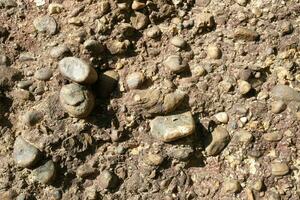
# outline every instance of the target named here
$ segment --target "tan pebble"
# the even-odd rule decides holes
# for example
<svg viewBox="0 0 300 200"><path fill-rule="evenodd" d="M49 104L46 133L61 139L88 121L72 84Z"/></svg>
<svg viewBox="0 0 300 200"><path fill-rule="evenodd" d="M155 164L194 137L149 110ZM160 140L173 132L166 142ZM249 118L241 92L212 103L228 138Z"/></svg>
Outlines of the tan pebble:
<svg viewBox="0 0 300 200"><path fill-rule="evenodd" d="M232 194L240 192L242 188L241 187L240 183L236 180L228 180L224 182L223 185L223 191L226 193Z"/></svg>
<svg viewBox="0 0 300 200"><path fill-rule="evenodd" d="M238 83L238 87L241 94L244 95L248 93L248 91L249 93L252 87L251 84L246 81L242 80L239 80Z"/></svg>
<svg viewBox="0 0 300 200"><path fill-rule="evenodd" d="M155 154L149 153L145 158L144 160L146 164L151 165L157 166L161 164L163 161L163 157L161 155L157 154Z"/></svg>
<svg viewBox="0 0 300 200"><path fill-rule="evenodd" d="M48 10L49 14L56 14L61 13L63 9L63 5L61 4L56 3L52 3L48 6Z"/></svg>
<svg viewBox="0 0 300 200"><path fill-rule="evenodd" d="M270 132L272 133L267 133L262 136L264 140L271 142L273 142L280 141L282 138L282 134L275 132Z"/></svg>
<svg viewBox="0 0 300 200"><path fill-rule="evenodd" d="M255 181L254 182L252 185L252 189L256 191L261 191L263 187L263 181L260 179L259 179Z"/></svg>
<svg viewBox="0 0 300 200"><path fill-rule="evenodd" d="M209 45L207 48L207 54L208 58L213 59L220 59L222 55L222 53L220 49L217 45L211 44L213 45Z"/></svg>
<svg viewBox="0 0 300 200"><path fill-rule="evenodd" d="M285 110L286 108L286 104L281 100L277 101L276 101L271 104L271 111L276 114L277 114Z"/></svg>
<svg viewBox="0 0 300 200"><path fill-rule="evenodd" d="M286 163L274 162L276 163L272 163L271 166L272 175L277 176L281 176L285 175L289 173L289 167Z"/></svg>
<svg viewBox="0 0 300 200"><path fill-rule="evenodd" d="M229 120L228 114L225 112L220 112L214 115L214 116L217 120L218 121L222 123L227 123Z"/></svg>
<svg viewBox="0 0 300 200"><path fill-rule="evenodd" d="M145 3L137 1L133 1L132 6L131 6L133 10L138 10L143 8L147 5Z"/></svg>

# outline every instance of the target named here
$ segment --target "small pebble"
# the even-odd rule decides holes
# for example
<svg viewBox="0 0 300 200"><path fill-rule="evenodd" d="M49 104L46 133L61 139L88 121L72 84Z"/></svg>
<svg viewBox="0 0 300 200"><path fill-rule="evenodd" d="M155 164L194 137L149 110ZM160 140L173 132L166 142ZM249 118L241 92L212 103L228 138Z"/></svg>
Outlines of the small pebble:
<svg viewBox="0 0 300 200"><path fill-rule="evenodd" d="M50 5L49 3L48 9L48 13L51 14L56 14L61 13L63 9L63 5L61 4L55 3L51 3Z"/></svg>
<svg viewBox="0 0 300 200"><path fill-rule="evenodd" d="M34 26L38 32L47 33L51 35L54 35L58 30L58 26L54 18L50 16L41 16L43 17L39 17L35 18L33 22Z"/></svg>
<svg viewBox="0 0 300 200"><path fill-rule="evenodd" d="M146 36L153 39L156 38L160 37L161 33L161 31L158 26L154 26L150 28L146 31Z"/></svg>
<svg viewBox="0 0 300 200"><path fill-rule="evenodd" d="M176 47L180 48L184 48L187 44L185 40L182 38L178 36L173 37L170 41L170 43Z"/></svg>
<svg viewBox="0 0 300 200"><path fill-rule="evenodd" d="M254 182L252 185L252 189L256 191L261 191L263 188L264 184L262 180L263 179L259 179L255 181Z"/></svg>
<svg viewBox="0 0 300 200"><path fill-rule="evenodd" d="M200 66L196 66L192 71L192 73L196 76L204 76L206 73L206 69L205 71L204 67Z"/></svg>
<svg viewBox="0 0 300 200"><path fill-rule="evenodd" d="M237 140L237 141L245 144L249 144L254 138L252 134L251 133L247 131L242 129L242 130L237 131L234 136L235 140Z"/></svg>
<svg viewBox="0 0 300 200"><path fill-rule="evenodd" d="M281 134L277 132L272 132L270 133L266 133L261 137L265 140L271 142L276 142L281 140L282 138L282 134Z"/></svg>
<svg viewBox="0 0 300 200"><path fill-rule="evenodd" d="M228 123L229 119L229 117L227 113L225 112L221 112L214 115L214 116L217 120L218 121L222 123Z"/></svg>
<svg viewBox="0 0 300 200"><path fill-rule="evenodd" d="M55 166L52 160L51 160L49 161L48 161L43 165L37 168L32 171L31 176L33 180L39 182L43 184L48 184L52 182L55 177L55 171L56 173Z"/></svg>
<svg viewBox="0 0 300 200"><path fill-rule="evenodd" d="M242 6L246 6L248 2L248 0L236 0L237 3Z"/></svg>
<svg viewBox="0 0 300 200"><path fill-rule="evenodd" d="M290 170L288 165L285 163L275 162L271 164L271 167L272 175L277 176L283 176L289 173Z"/></svg>
<svg viewBox="0 0 300 200"><path fill-rule="evenodd" d="M148 26L149 21L148 17L142 13L138 12L135 12L130 19L131 21L132 26L136 29L139 30L146 28L147 24Z"/></svg>
<svg viewBox="0 0 300 200"><path fill-rule="evenodd" d="M208 58L213 59L220 59L222 57L222 53L221 49L216 45L212 44L208 46L207 49L207 54Z"/></svg>
<svg viewBox="0 0 300 200"><path fill-rule="evenodd" d="M102 172L101 172L99 176L97 178L97 185L98 185L103 189L112 189L116 187L117 187L118 183L118 177L113 173L107 170L106 170Z"/></svg>
<svg viewBox="0 0 300 200"><path fill-rule="evenodd" d="M88 164L84 164L84 165L79 166L76 172L76 174L78 177L85 178L96 173L96 169L94 168Z"/></svg>
<svg viewBox="0 0 300 200"><path fill-rule="evenodd" d="M182 60L181 56L176 55L172 55L168 57L163 63L163 65L173 72L174 73L179 73L185 70L188 66L186 62Z"/></svg>
<svg viewBox="0 0 300 200"><path fill-rule="evenodd" d="M242 189L241 185L240 184L237 180L228 180L224 182L223 185L223 191L226 193L232 194L240 192Z"/></svg>
<svg viewBox="0 0 300 200"><path fill-rule="evenodd" d="M30 86L34 83L33 82L32 80L23 80L25 81L20 81L17 85L18 87L22 89L26 89L30 87L28 86Z"/></svg>
<svg viewBox="0 0 300 200"><path fill-rule="evenodd" d="M135 72L130 74L126 77L126 82L129 89L136 89L140 87L144 81L144 79L145 79L143 74L139 72Z"/></svg>
<svg viewBox="0 0 300 200"><path fill-rule="evenodd" d="M296 90L286 85L275 85L271 91L271 97L277 100L281 100L285 102L294 101L300 101L300 93Z"/></svg>
<svg viewBox="0 0 300 200"><path fill-rule="evenodd" d="M52 77L52 70L51 70L48 68L40 68L42 69L38 69L34 74L34 77L39 80L47 81L48 80Z"/></svg>
<svg viewBox="0 0 300 200"><path fill-rule="evenodd" d="M259 35L253 30L246 28L240 27L236 29L234 33L234 37L239 40L252 41L258 40L259 39Z"/></svg>
<svg viewBox="0 0 300 200"><path fill-rule="evenodd" d="M207 147L205 149L208 156L214 156L220 153L226 147L230 140L230 137L228 131L224 128L220 126L216 127L218 128L213 129L215 130L211 133L211 140Z"/></svg>
<svg viewBox="0 0 300 200"><path fill-rule="evenodd" d="M271 111L276 114L280 113L286 109L286 105L283 101L279 100L280 101L276 101L271 104Z"/></svg>
<svg viewBox="0 0 300 200"><path fill-rule="evenodd" d="M58 45L60 46L53 47L50 51L50 55L52 58L60 60L61 59L71 54L71 52L69 48L65 45Z"/></svg>
<svg viewBox="0 0 300 200"><path fill-rule="evenodd" d="M159 166L163 161L164 160L162 156L158 154L157 154L150 153L146 155L144 159L144 162L149 165L154 166Z"/></svg>
<svg viewBox="0 0 300 200"><path fill-rule="evenodd" d="M147 5L145 3L134 0L131 7L132 7L133 10L139 10L145 7Z"/></svg>
<svg viewBox="0 0 300 200"><path fill-rule="evenodd" d="M243 95L244 95L251 91L252 87L250 83L248 82L243 80L239 80L238 83L239 92Z"/></svg>

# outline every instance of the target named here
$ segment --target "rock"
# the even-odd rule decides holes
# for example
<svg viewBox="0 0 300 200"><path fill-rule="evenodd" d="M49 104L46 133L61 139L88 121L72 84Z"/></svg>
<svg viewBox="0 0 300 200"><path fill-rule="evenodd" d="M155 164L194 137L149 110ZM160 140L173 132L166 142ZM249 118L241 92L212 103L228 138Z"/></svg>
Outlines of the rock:
<svg viewBox="0 0 300 200"><path fill-rule="evenodd" d="M22 120L25 125L28 126L33 126L42 120L43 116L43 114L41 112L37 111L29 111L27 112L22 116Z"/></svg>
<svg viewBox="0 0 300 200"><path fill-rule="evenodd" d="M56 173L55 166L52 160L51 160L49 161L48 161L43 165L33 170L31 174L31 177L33 180L43 184L48 184L52 182L55 177L55 171Z"/></svg>
<svg viewBox="0 0 300 200"><path fill-rule="evenodd" d="M205 149L208 156L214 156L220 153L226 146L229 142L230 141L230 137L228 131L222 127L221 126L217 126L219 127L215 128L211 135L211 140L209 144Z"/></svg>
<svg viewBox="0 0 300 200"><path fill-rule="evenodd" d="M0 67L3 66L7 66L9 62L9 60L7 56L3 55L0 54Z"/></svg>
<svg viewBox="0 0 300 200"><path fill-rule="evenodd" d="M84 165L79 166L76 172L76 174L78 177L85 178L96 173L96 169L94 168L88 164L84 164Z"/></svg>
<svg viewBox="0 0 300 200"><path fill-rule="evenodd" d="M180 161L187 161L190 157L194 151L191 146L177 146L173 148L168 152L167 153L170 158L179 160Z"/></svg>
<svg viewBox="0 0 300 200"><path fill-rule="evenodd" d="M130 41L128 40L121 41L115 40L111 40L113 41L108 41L106 44L106 46L109 51L112 55L120 54L124 54L128 49L130 45Z"/></svg>
<svg viewBox="0 0 300 200"><path fill-rule="evenodd" d="M181 56L176 55L172 55L168 57L163 63L164 66L168 68L171 72L175 73L179 73L185 70L188 66L188 64L184 61L182 60Z"/></svg>
<svg viewBox="0 0 300 200"><path fill-rule="evenodd" d="M246 81L242 80L239 80L238 83L239 92L243 95L244 95L251 91L252 87L251 84Z"/></svg>
<svg viewBox="0 0 300 200"><path fill-rule="evenodd" d="M37 17L33 22L34 26L38 32L46 33L52 35L54 35L58 30L58 26L54 18L50 16L40 16L42 17Z"/></svg>
<svg viewBox="0 0 300 200"><path fill-rule="evenodd" d="M237 3L242 6L246 6L248 2L248 0L236 0L236 4Z"/></svg>
<svg viewBox="0 0 300 200"><path fill-rule="evenodd" d="M13 68L9 67L0 67L0 75L1 73L0 80L0 87L4 88L8 87L12 87L14 85L21 75L21 73L17 70Z"/></svg>
<svg viewBox="0 0 300 200"><path fill-rule="evenodd" d="M192 73L196 76L204 76L206 73L206 69L205 71L204 67L200 66L196 66L192 71Z"/></svg>
<svg viewBox="0 0 300 200"><path fill-rule="evenodd" d="M292 24L290 23L292 22L286 21L282 21L284 22L280 23L280 27L279 28L282 36L289 34L290 34L292 33L294 29Z"/></svg>
<svg viewBox="0 0 300 200"><path fill-rule="evenodd" d="M139 72L134 72L132 73L128 75L127 74L126 81L127 85L129 89L136 89L140 87L143 83L145 78L143 74Z"/></svg>
<svg viewBox="0 0 300 200"><path fill-rule="evenodd" d="M135 12L133 16L130 18L131 22L132 25L135 29L140 30L144 28L148 25L149 21L148 17L142 13L138 12Z"/></svg>
<svg viewBox="0 0 300 200"><path fill-rule="evenodd" d="M263 139L267 141L272 142L280 141L282 138L282 134L280 134L277 132L270 132L272 133L267 133L262 136Z"/></svg>
<svg viewBox="0 0 300 200"><path fill-rule="evenodd" d="M99 96L104 98L108 97L117 85L118 84L119 76L118 72L111 70L104 72L103 74L99 75L98 86L98 92Z"/></svg>
<svg viewBox="0 0 300 200"><path fill-rule="evenodd" d="M254 31L250 29L241 27L240 27L235 30L234 35L235 39L249 41L255 41L259 39L259 35Z"/></svg>
<svg viewBox="0 0 300 200"><path fill-rule="evenodd" d="M271 97L272 97L277 100L281 100L285 102L294 101L300 101L300 96L299 92L292 88L288 86L284 85L275 85L271 91Z"/></svg>
<svg viewBox="0 0 300 200"><path fill-rule="evenodd" d="M1 200L15 200L17 195L17 193L13 190L10 190L6 191L0 191L0 194ZM1 0L0 0L0 4L1 2Z"/></svg>
<svg viewBox="0 0 300 200"><path fill-rule="evenodd" d="M228 180L224 182L223 185L223 192L226 193L232 194L240 192L242 189L241 185L240 184L237 180Z"/></svg>
<svg viewBox="0 0 300 200"><path fill-rule="evenodd" d="M285 163L275 162L271 164L271 167L272 175L277 176L283 176L289 173L289 169L290 170L288 165Z"/></svg>
<svg viewBox="0 0 300 200"><path fill-rule="evenodd" d="M48 68L40 68L42 69L38 69L34 74L34 77L39 80L47 81L48 80L52 77L52 70L51 70Z"/></svg>
<svg viewBox="0 0 300 200"><path fill-rule="evenodd" d="M191 112L187 112L185 113L167 116L159 116L153 119L150 123L151 132L152 136L161 141L165 142L169 142L174 141L180 138L185 137L194 133L195 131L195 123L193 118Z"/></svg>
<svg viewBox="0 0 300 200"><path fill-rule="evenodd" d="M31 80L24 80L22 81L21 81L17 84L18 88L25 89L26 89L33 84L33 81Z"/></svg>
<svg viewBox="0 0 300 200"><path fill-rule="evenodd" d="M133 10L139 10L145 7L147 5L145 3L134 0L131 7L132 7Z"/></svg>
<svg viewBox="0 0 300 200"><path fill-rule="evenodd" d="M242 80L247 81L251 78L252 74L252 71L249 69L243 69L239 71L239 78Z"/></svg>
<svg viewBox="0 0 300 200"><path fill-rule="evenodd" d="M271 104L271 111L276 114L277 114L285 110L286 108L286 104L281 100L277 101L276 101Z"/></svg>
<svg viewBox="0 0 300 200"><path fill-rule="evenodd" d="M170 41L170 43L176 47L180 48L184 48L187 44L185 40L182 38L178 36L173 37Z"/></svg>
<svg viewBox="0 0 300 200"><path fill-rule="evenodd" d="M208 46L207 49L207 54L208 58L213 59L220 59L222 55L222 52L218 46L214 44L212 44Z"/></svg>
<svg viewBox="0 0 300 200"><path fill-rule="evenodd" d="M214 18L212 14L203 12L204 13L197 14L195 20L197 28L198 27L204 30L206 29L210 29L214 27L215 25L215 23Z"/></svg>
<svg viewBox="0 0 300 200"><path fill-rule="evenodd" d="M0 0L0 8L3 7L8 8L17 7L17 4L15 0Z"/></svg>
<svg viewBox="0 0 300 200"><path fill-rule="evenodd" d="M0 26L0 39L3 38L5 39L6 38L9 36L9 30L8 32L7 28Z"/></svg>
<svg viewBox="0 0 300 200"><path fill-rule="evenodd" d="M247 131L242 129L242 130L237 131L234 136L234 139L239 142L246 144L248 144L252 141L254 137L253 136L250 132Z"/></svg>
<svg viewBox="0 0 300 200"><path fill-rule="evenodd" d="M68 24L69 24L80 27L81 25L82 27L83 23L80 17L72 17L68 19Z"/></svg>
<svg viewBox="0 0 300 200"><path fill-rule="evenodd" d="M161 31L158 26L154 26L150 28L146 31L146 36L153 39L157 38L161 36Z"/></svg>
<svg viewBox="0 0 300 200"><path fill-rule="evenodd" d="M13 157L14 160L17 165L21 167L30 167L35 164L39 157L39 150L35 147L27 142L20 136L18 137L17 137L14 144Z"/></svg>
<svg viewBox="0 0 300 200"><path fill-rule="evenodd" d="M117 187L118 183L118 179L116 175L113 173L107 170L103 170L105 171L101 172L99 176L98 175L96 182L97 180L97 185L98 185L103 189L112 189L116 187Z"/></svg>
<svg viewBox="0 0 300 200"><path fill-rule="evenodd" d="M218 121L222 123L228 123L229 119L228 114L225 112L220 112L214 115L214 116L217 120Z"/></svg>
<svg viewBox="0 0 300 200"><path fill-rule="evenodd" d="M252 189L256 191L261 191L263 188L264 184L262 180L263 179L259 179L255 181L254 182L252 185Z"/></svg>
<svg viewBox="0 0 300 200"><path fill-rule="evenodd" d="M51 14L57 14L61 13L63 9L63 5L58 3L51 3L50 5L49 3L48 9L48 13Z"/></svg>
<svg viewBox="0 0 300 200"><path fill-rule="evenodd" d="M90 91L85 88L87 87L77 84L69 84L63 86L60 92L60 101L62 106L71 116L79 118L84 118L88 116L91 112L93 109L95 102L94 96L93 95Z"/></svg>
<svg viewBox="0 0 300 200"><path fill-rule="evenodd" d="M157 154L150 153L146 155L144 159L144 162L149 165L152 166L158 166L162 163L164 159L161 155Z"/></svg>
<svg viewBox="0 0 300 200"><path fill-rule="evenodd" d="M104 50L104 46L99 42L95 40L91 39L87 40L86 40L83 45L84 45L84 48L96 55L100 55Z"/></svg>
<svg viewBox="0 0 300 200"><path fill-rule="evenodd" d="M84 199L89 200L96 200L97 198L97 191L95 187L96 186L91 185L93 186L89 186L84 189Z"/></svg>
<svg viewBox="0 0 300 200"><path fill-rule="evenodd" d="M65 45L58 45L60 46L53 47L50 51L50 56L55 59L59 60L67 56L71 55L71 52L69 48Z"/></svg>
<svg viewBox="0 0 300 200"><path fill-rule="evenodd" d="M30 52L24 52L20 53L19 57L19 61L25 62L26 61L33 61L35 58L34 54Z"/></svg>
<svg viewBox="0 0 300 200"><path fill-rule="evenodd" d="M186 95L186 93L181 91L182 90L176 90L175 92L167 94L164 99L163 104L163 112L165 113L169 113L175 110L181 103Z"/></svg>
<svg viewBox="0 0 300 200"><path fill-rule="evenodd" d="M84 61L78 58L74 57L64 57L59 63L59 69L61 74L67 78L75 82L83 84L92 84L96 82L98 78L98 76L96 70Z"/></svg>

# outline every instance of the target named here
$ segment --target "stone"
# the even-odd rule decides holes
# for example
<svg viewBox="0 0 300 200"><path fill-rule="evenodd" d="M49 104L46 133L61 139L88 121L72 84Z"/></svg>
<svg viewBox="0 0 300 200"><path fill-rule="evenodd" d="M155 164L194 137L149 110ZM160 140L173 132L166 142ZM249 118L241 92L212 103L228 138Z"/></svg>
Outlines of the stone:
<svg viewBox="0 0 300 200"><path fill-rule="evenodd" d="M171 72L175 73L179 73L187 69L188 65L187 62L184 61L181 57L181 56L176 55L172 55L168 57L163 63L164 66L168 68Z"/></svg>
<svg viewBox="0 0 300 200"><path fill-rule="evenodd" d="M252 185L252 189L256 191L261 191L263 188L264 184L262 179L257 179L259 180L255 180Z"/></svg>
<svg viewBox="0 0 300 200"><path fill-rule="evenodd" d="M9 64L9 60L7 56L3 55L0 54L0 67L3 66L7 66Z"/></svg>
<svg viewBox="0 0 300 200"><path fill-rule="evenodd" d="M207 54L208 58L213 59L220 59L222 56L222 52L220 48L216 45L214 44L212 44L208 46L207 49Z"/></svg>
<svg viewBox="0 0 300 200"><path fill-rule="evenodd" d="M195 123L192 115L191 112L185 112L185 113L166 116L160 116L156 117L150 122L151 134L153 137L161 141L166 142L170 142L190 135L194 133L195 131Z"/></svg>
<svg viewBox="0 0 300 200"><path fill-rule="evenodd" d="M161 36L161 31L158 26L154 26L150 28L146 31L146 36L153 39L157 38Z"/></svg>
<svg viewBox="0 0 300 200"><path fill-rule="evenodd" d="M244 95L250 92L252 88L251 84L248 82L243 80L239 80L238 83L239 92L243 95Z"/></svg>
<svg viewBox="0 0 300 200"><path fill-rule="evenodd" d="M89 165L90 164L85 164L80 166L79 166L77 170L76 169L76 174L78 177L85 178L96 173L96 169Z"/></svg>
<svg viewBox="0 0 300 200"><path fill-rule="evenodd" d="M224 193L232 194L240 192L242 189L241 185L240 184L237 180L226 180L223 184L223 188L222 188Z"/></svg>
<svg viewBox="0 0 300 200"><path fill-rule="evenodd" d="M99 75L98 84L98 92L99 96L105 98L109 96L113 91L114 89L117 85L119 80L119 76L118 72L111 70L109 70L103 73L104 74Z"/></svg>
<svg viewBox="0 0 300 200"><path fill-rule="evenodd" d="M58 3L50 3L48 7L48 13L51 14L57 14L61 13L63 9L63 5Z"/></svg>
<svg viewBox="0 0 300 200"><path fill-rule="evenodd" d="M39 158L39 150L35 147L27 142L20 136L16 138L14 145L13 154L13 158L16 164L21 167L25 168L26 167L30 167L36 163L36 162Z"/></svg>
<svg viewBox="0 0 300 200"><path fill-rule="evenodd" d="M96 82L98 78L98 76L96 70L84 61L81 59L74 57L65 57L58 64L60 72L63 76L77 83L86 84L92 84Z"/></svg>
<svg viewBox="0 0 300 200"><path fill-rule="evenodd" d="M174 36L176 37L171 38L170 43L174 46L179 48L183 48L187 45L186 41L182 38L178 36Z"/></svg>
<svg viewBox="0 0 300 200"><path fill-rule="evenodd" d="M34 54L30 52L24 52L20 53L19 57L19 61L25 62L26 61L33 61L35 58Z"/></svg>
<svg viewBox="0 0 300 200"><path fill-rule="evenodd" d="M252 134L246 130L240 129L242 130L237 131L234 136L234 139L239 142L244 144L248 144L252 141L253 141L254 138Z"/></svg>
<svg viewBox="0 0 300 200"><path fill-rule="evenodd" d="M130 41L128 40L121 41L115 40L111 40L113 41L108 41L106 44L106 46L109 51L112 55L123 54L127 51L130 45Z"/></svg>
<svg viewBox="0 0 300 200"><path fill-rule="evenodd" d="M215 25L215 23L213 15L210 13L202 12L204 13L197 14L195 20L197 28L198 27L202 29L210 29L214 27Z"/></svg>
<svg viewBox="0 0 300 200"><path fill-rule="evenodd" d="M224 123L228 123L229 119L229 117L227 113L225 112L220 112L214 115L214 116L217 120L219 122Z"/></svg>
<svg viewBox="0 0 300 200"><path fill-rule="evenodd" d="M211 134L211 140L207 147L205 149L208 156L214 156L220 153L226 147L230 140L230 136L227 130L224 128L220 126L219 126L214 129L214 130Z"/></svg>
<svg viewBox="0 0 300 200"><path fill-rule="evenodd" d="M290 34L292 33L294 29L292 24L290 23L292 22L286 21L282 21L284 22L280 23L280 27L279 28L282 36L289 34Z"/></svg>
<svg viewBox="0 0 300 200"><path fill-rule="evenodd" d="M42 120L43 116L43 114L41 112L33 110L34 111L29 111L25 113L22 117L22 119L23 123L27 126L33 126Z"/></svg>
<svg viewBox="0 0 300 200"><path fill-rule="evenodd" d="M31 177L33 181L36 181L43 184L49 184L54 180L56 171L55 169L55 165L51 159L50 161L48 161L43 165L33 170L31 174Z"/></svg>
<svg viewBox="0 0 300 200"><path fill-rule="evenodd" d="M272 90L271 91L270 96L276 100L281 100L285 102L294 101L300 101L300 93L296 90L286 85L279 85L281 84L274 86Z"/></svg>
<svg viewBox="0 0 300 200"><path fill-rule="evenodd" d="M24 80L19 82L18 81L17 87L22 89L26 89L30 87L28 86L30 86L34 83L33 82L32 80Z"/></svg>
<svg viewBox="0 0 300 200"><path fill-rule="evenodd" d="M177 146L173 148L168 152L167 153L170 158L175 159L181 161L187 161L190 157L194 151L191 146L184 146L180 145L182 146Z"/></svg>
<svg viewBox="0 0 300 200"><path fill-rule="evenodd" d="M84 48L96 55L100 55L104 50L104 46L99 42L95 40L91 39L89 39L85 41L83 45L84 45Z"/></svg>
<svg viewBox="0 0 300 200"><path fill-rule="evenodd" d="M112 189L117 187L118 183L118 177L113 173L107 170L105 170L101 172L99 176L98 175L96 182L97 180L97 185L101 186L100 187L100 188L105 189Z"/></svg>
<svg viewBox="0 0 300 200"><path fill-rule="evenodd" d="M287 164L282 162L283 163L277 162L275 162L271 164L271 169L272 175L277 176L283 176L289 173L290 170L288 165Z"/></svg>
<svg viewBox="0 0 300 200"><path fill-rule="evenodd" d="M60 46L53 47L50 51L50 56L55 59L59 60L65 57L70 55L71 53L70 49L65 45L58 45Z"/></svg>
<svg viewBox="0 0 300 200"><path fill-rule="evenodd" d="M192 71L192 73L196 76L204 76L206 73L206 71L204 67L200 66L196 66Z"/></svg>
<svg viewBox="0 0 300 200"><path fill-rule="evenodd" d="M240 40L251 41L255 41L259 39L259 37L258 33L253 30L247 28L239 27L238 29L237 27L234 33L234 38Z"/></svg>
<svg viewBox="0 0 300 200"><path fill-rule="evenodd" d="M134 0L132 3L131 9L132 8L134 10L138 10L142 9L147 5L145 3Z"/></svg>
<svg viewBox="0 0 300 200"><path fill-rule="evenodd" d="M17 195L17 193L13 190L10 190L6 191L0 191L0 194L1 200L15 200ZM1 0L0 1L1 3Z"/></svg>
<svg viewBox="0 0 300 200"><path fill-rule="evenodd" d="M68 19L68 24L69 24L80 27L81 25L82 27L83 23L80 17L72 17Z"/></svg>
<svg viewBox="0 0 300 200"><path fill-rule="evenodd" d="M276 114L280 113L286 109L286 104L281 100L277 101L276 101L271 104L271 112L275 113Z"/></svg>
<svg viewBox="0 0 300 200"><path fill-rule="evenodd" d="M95 101L93 94L84 86L77 84L69 84L63 86L60 92L60 102L65 111L71 115L71 116L79 118L84 118L88 116L90 114L94 107Z"/></svg>
<svg viewBox="0 0 300 200"><path fill-rule="evenodd" d="M134 72L132 73L128 75L127 74L126 81L127 85L129 89L136 89L140 87L143 83L145 78L144 75L140 72Z"/></svg>
<svg viewBox="0 0 300 200"><path fill-rule="evenodd" d="M51 78L53 73L52 70L51 70L48 68L40 68L42 69L38 69L34 74L34 77L38 80L46 81L50 79Z"/></svg>
<svg viewBox="0 0 300 200"><path fill-rule="evenodd" d="M249 69L243 69L239 71L239 78L242 80L247 81L251 78L252 74L252 71Z"/></svg>
<svg viewBox="0 0 300 200"><path fill-rule="evenodd" d="M164 99L162 109L164 113L169 113L175 110L181 103L185 97L186 95L186 93L180 90L177 90L174 92L166 94Z"/></svg>
<svg viewBox="0 0 300 200"><path fill-rule="evenodd" d="M138 12L135 12L133 16L130 18L132 26L136 29L139 30L146 28L147 24L148 26L149 21L148 17L142 13Z"/></svg>
<svg viewBox="0 0 300 200"><path fill-rule="evenodd" d="M3 7L8 8L17 7L17 3L16 0L0 0L0 8Z"/></svg>
<svg viewBox="0 0 300 200"><path fill-rule="evenodd" d="M50 35L52 35L56 34L58 30L58 26L55 19L53 17L49 16L42 16L34 19L33 24L37 31L42 33L46 33Z"/></svg>
<svg viewBox="0 0 300 200"><path fill-rule="evenodd" d="M262 136L263 139L270 142L276 142L281 140L282 138L282 134L281 134L277 132L270 132L272 133L267 133Z"/></svg>
<svg viewBox="0 0 300 200"><path fill-rule="evenodd" d="M248 0L235 0L236 2L237 3L242 6L246 6L248 2Z"/></svg>
<svg viewBox="0 0 300 200"><path fill-rule="evenodd" d="M147 165L154 166L158 166L162 163L164 159L161 155L157 154L150 153L146 155L144 159L144 161Z"/></svg>

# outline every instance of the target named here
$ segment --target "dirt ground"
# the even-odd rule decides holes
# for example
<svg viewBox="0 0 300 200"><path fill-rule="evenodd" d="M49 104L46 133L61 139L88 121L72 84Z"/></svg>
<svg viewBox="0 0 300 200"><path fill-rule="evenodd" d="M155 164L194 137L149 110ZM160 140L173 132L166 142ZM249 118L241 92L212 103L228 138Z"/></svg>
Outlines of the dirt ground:
<svg viewBox="0 0 300 200"><path fill-rule="evenodd" d="M227 199L264 200L300 200L300 131L300 0L292 0L91 0L0 0L0 200L94 200L98 199L159 200ZM62 88L69 85L76 89L66 89L65 95Z"/></svg>

